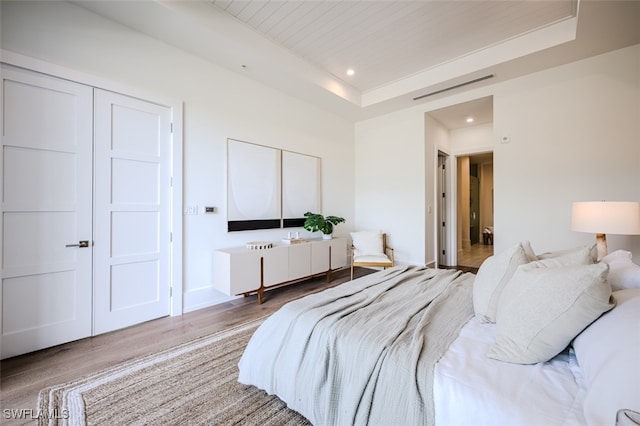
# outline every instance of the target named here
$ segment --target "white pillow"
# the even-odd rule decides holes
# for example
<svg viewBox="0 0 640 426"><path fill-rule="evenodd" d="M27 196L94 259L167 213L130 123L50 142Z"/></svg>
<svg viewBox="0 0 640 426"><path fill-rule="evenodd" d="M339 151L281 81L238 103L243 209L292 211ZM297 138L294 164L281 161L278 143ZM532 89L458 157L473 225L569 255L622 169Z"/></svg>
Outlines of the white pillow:
<svg viewBox="0 0 640 426"><path fill-rule="evenodd" d="M632 262L632 253L624 250L617 250L602 258L600 261L608 264L610 268L608 279L613 291L634 288L640 288L640 266Z"/></svg>
<svg viewBox="0 0 640 426"><path fill-rule="evenodd" d="M606 280L609 267L605 264L576 265L549 268L539 261L519 267L515 274L502 293L496 317L496 339L487 356L498 360L522 364L532 364L549 360L566 348L575 336L603 313L611 309L615 304L610 301L611 289Z"/></svg>
<svg viewBox="0 0 640 426"><path fill-rule="evenodd" d="M533 261L538 260L538 258L535 254L530 242L528 241L524 241L520 244L522 244L525 254L527 257L529 261Z"/></svg>
<svg viewBox="0 0 640 426"><path fill-rule="evenodd" d="M582 332L572 343L587 388L584 403L584 412L588 425L598 426L615 424L617 410L626 409L640 412L640 289L629 289L614 292L613 296L617 302L617 306L612 310L601 317Z"/></svg>
<svg viewBox="0 0 640 426"><path fill-rule="evenodd" d="M529 262L521 242L512 247L500 253L487 258L481 265L475 278L473 285L473 302L475 315L483 322L495 322L495 316L500 295L504 287L513 275L519 265L525 264Z"/></svg>
<svg viewBox="0 0 640 426"><path fill-rule="evenodd" d="M588 265L593 263L588 248L584 248L580 250L572 251L557 252L558 254L554 256L539 258L540 259L529 263L532 268L536 267L549 268L556 268L565 266Z"/></svg>
<svg viewBox="0 0 640 426"><path fill-rule="evenodd" d="M354 254L356 257L363 256L374 256L383 254L383 242L382 233L379 231L361 231L357 232L350 232L353 242L354 250Z"/></svg>
<svg viewBox="0 0 640 426"><path fill-rule="evenodd" d="M595 259L594 253L595 246L583 246L574 248L543 253L536 256L540 260L555 258L562 258L566 261L565 264L585 264L594 263Z"/></svg>

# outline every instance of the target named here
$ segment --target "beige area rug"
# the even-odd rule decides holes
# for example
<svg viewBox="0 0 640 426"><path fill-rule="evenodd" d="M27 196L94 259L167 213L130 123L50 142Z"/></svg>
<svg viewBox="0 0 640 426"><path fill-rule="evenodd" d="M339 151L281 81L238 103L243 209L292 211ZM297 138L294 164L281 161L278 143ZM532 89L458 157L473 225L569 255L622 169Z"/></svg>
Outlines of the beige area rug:
<svg viewBox="0 0 640 426"><path fill-rule="evenodd" d="M162 352L131 361L73 382L47 388L39 392L40 425L273 425L310 425L305 418L293 410L289 410L282 401L254 387L239 384L237 364L250 337L263 320L258 320L172 348Z"/></svg>

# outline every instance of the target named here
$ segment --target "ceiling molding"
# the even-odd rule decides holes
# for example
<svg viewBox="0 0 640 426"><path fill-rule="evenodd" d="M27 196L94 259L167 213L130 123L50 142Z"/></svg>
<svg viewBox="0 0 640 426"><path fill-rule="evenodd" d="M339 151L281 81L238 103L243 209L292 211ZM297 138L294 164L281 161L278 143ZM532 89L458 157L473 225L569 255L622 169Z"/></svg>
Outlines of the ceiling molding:
<svg viewBox="0 0 640 426"><path fill-rule="evenodd" d="M640 1L583 0L578 9L578 0L570 0L577 14L497 43L489 45L423 70L406 69L403 77L364 91L359 90L353 85L297 53L290 50L213 5L211 0L200 1L150 0L122 1L79 0L74 3L99 15L176 47L217 65L351 120L355 121L413 106L413 98L425 93L435 91L489 74L494 74L491 84L634 44L640 43ZM405 55L419 55L427 53L411 49ZM478 0L464 3L492 3L492 0ZM450 22L449 25L465 28L463 23ZM348 49L346 40L335 41L346 44L340 48ZM443 48L449 41L442 38ZM377 27L384 26L384 22L379 22Z"/></svg>

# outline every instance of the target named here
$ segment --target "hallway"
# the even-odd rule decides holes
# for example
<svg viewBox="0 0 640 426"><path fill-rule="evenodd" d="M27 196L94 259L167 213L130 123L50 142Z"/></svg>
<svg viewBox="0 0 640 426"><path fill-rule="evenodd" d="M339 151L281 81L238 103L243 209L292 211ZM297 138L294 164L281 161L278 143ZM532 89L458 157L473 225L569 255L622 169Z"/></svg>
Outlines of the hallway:
<svg viewBox="0 0 640 426"><path fill-rule="evenodd" d="M493 255L493 245L485 245L480 243L472 245L470 250L463 250L462 254L458 258L457 264L460 266L478 268L482 263L485 259Z"/></svg>

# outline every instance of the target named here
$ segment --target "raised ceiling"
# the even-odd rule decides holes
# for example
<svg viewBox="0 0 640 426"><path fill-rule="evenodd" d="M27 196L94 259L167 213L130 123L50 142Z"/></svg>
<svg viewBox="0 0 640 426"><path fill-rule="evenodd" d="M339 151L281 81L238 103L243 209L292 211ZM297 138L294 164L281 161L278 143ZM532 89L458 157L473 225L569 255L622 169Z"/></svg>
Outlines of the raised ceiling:
<svg viewBox="0 0 640 426"><path fill-rule="evenodd" d="M640 1L584 0L374 0L149 0L120 1L81 0L74 3L114 21L178 47L213 63L243 74L288 94L339 114L350 120L358 120L408 107L453 93L447 91L422 99L425 94L442 91L485 76L492 77L466 87L479 87L631 45L640 43ZM345 75L346 68L353 68L356 72L351 78Z"/></svg>
<svg viewBox="0 0 640 426"><path fill-rule="evenodd" d="M527 34L575 17L577 13L577 2L564 0L554 1L349 1L323 0L309 1L291 0L213 0L212 4L295 54L363 92L377 88ZM350 68L356 70L353 76L347 76L346 72Z"/></svg>

